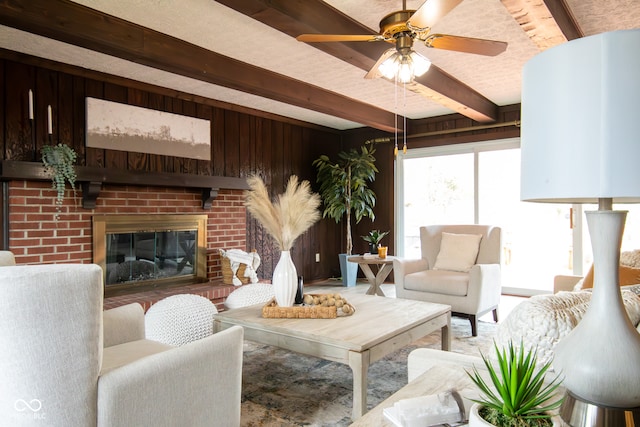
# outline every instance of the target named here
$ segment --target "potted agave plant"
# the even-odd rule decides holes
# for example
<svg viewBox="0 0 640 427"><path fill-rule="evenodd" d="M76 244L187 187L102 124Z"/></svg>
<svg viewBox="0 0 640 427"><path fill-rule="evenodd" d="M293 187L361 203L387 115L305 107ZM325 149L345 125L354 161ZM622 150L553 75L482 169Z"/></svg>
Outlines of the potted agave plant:
<svg viewBox="0 0 640 427"><path fill-rule="evenodd" d="M390 232L388 231L381 232L380 230L371 230L367 235L361 236L363 240L369 243L370 253L374 254L378 253L377 249L380 244L381 240Z"/></svg>
<svg viewBox="0 0 640 427"><path fill-rule="evenodd" d="M550 382L545 382L545 375L552 362L548 362L539 368L537 366L537 349L526 351L523 342L517 350L510 341L507 348L501 351L494 342L497 359L497 367L494 367L491 361L481 353L485 365L488 371L493 387L489 386L474 366L473 373L466 372L475 384L479 387L482 397L474 401L469 417L469 426L523 427L552 426L556 424L551 412L560 407L563 398L557 399L556 392L562 381L558 375Z"/></svg>

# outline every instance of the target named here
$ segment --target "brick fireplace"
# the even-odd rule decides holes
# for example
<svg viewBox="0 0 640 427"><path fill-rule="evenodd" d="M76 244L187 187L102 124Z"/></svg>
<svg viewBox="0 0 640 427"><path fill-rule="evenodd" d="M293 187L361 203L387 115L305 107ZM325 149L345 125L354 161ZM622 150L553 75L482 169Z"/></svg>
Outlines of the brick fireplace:
<svg viewBox="0 0 640 427"><path fill-rule="evenodd" d="M158 187L105 184L101 190L94 209L83 209L80 189L75 193L67 189L59 221L55 221L55 192L47 181L22 181L16 180L9 183L9 249L15 253L17 264L72 263L93 263L93 249L92 220L94 215L130 215L191 214L207 214L206 252L206 283L188 286L187 291L203 294L219 304L234 287L223 286L219 249L237 248L246 250L246 212L243 202L243 191L220 189L210 209L202 209L202 193L196 189L173 187ZM136 298L133 294L114 298L112 306L116 306ZM161 290L156 289L154 293L156 300L178 290ZM155 301L144 301L145 309ZM110 301L105 300L105 306L109 307Z"/></svg>

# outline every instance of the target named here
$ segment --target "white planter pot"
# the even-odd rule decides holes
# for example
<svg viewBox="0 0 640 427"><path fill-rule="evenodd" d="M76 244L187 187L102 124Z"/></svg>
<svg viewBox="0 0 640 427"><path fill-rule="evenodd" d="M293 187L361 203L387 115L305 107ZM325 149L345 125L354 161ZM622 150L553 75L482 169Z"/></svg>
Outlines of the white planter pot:
<svg viewBox="0 0 640 427"><path fill-rule="evenodd" d="M282 251L281 256L273 272L272 282L275 298L278 305L282 307L289 307L293 306L298 286L298 282L297 271L293 262L289 251Z"/></svg>
<svg viewBox="0 0 640 427"><path fill-rule="evenodd" d="M475 402L470 409L469 414L469 420L468 427L490 427L494 426L494 425L486 421L479 415L478 411L481 405ZM551 419L554 427L566 426L566 425L559 416L553 416Z"/></svg>
<svg viewBox="0 0 640 427"><path fill-rule="evenodd" d="M484 420L478 413L478 411L481 405L475 402L470 409L468 427L489 427L493 426L493 425Z"/></svg>

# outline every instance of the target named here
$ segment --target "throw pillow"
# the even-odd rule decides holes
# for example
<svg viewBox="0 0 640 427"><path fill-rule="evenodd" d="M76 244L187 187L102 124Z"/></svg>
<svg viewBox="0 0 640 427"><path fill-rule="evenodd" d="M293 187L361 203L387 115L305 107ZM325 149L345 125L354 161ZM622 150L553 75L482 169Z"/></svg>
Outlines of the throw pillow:
<svg viewBox="0 0 640 427"><path fill-rule="evenodd" d="M433 270L448 270L453 271L468 272L475 263L477 258L480 242L483 235L467 234L456 234L443 232L441 241L440 250L437 256Z"/></svg>
<svg viewBox="0 0 640 427"><path fill-rule="evenodd" d="M619 269L619 285L623 286L640 284L640 268L635 268L620 264ZM588 289L593 287L594 274L593 264L582 282L581 289Z"/></svg>

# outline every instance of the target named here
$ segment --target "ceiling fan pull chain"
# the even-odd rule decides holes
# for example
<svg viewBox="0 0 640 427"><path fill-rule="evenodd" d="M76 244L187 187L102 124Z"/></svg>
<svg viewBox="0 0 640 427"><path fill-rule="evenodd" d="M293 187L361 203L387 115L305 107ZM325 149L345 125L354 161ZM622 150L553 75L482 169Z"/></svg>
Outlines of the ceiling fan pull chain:
<svg viewBox="0 0 640 427"><path fill-rule="evenodd" d="M407 154L407 124L406 113L407 109L406 104L406 83L403 83L403 111L404 109L403 118L403 154Z"/></svg>
<svg viewBox="0 0 640 427"><path fill-rule="evenodd" d="M394 104L394 123L395 133L394 152L394 156L397 156L398 152L398 98L397 94L398 90L398 77L396 72L395 76L394 95L395 100Z"/></svg>

